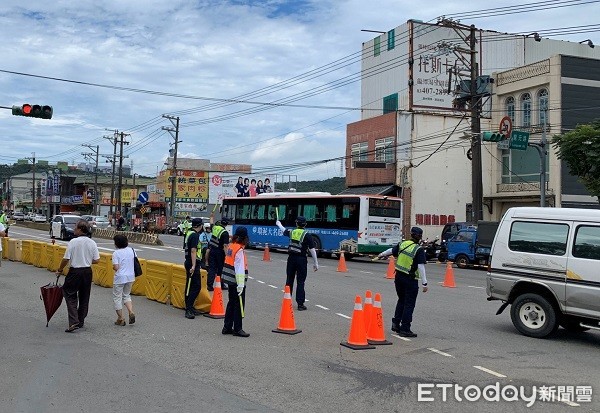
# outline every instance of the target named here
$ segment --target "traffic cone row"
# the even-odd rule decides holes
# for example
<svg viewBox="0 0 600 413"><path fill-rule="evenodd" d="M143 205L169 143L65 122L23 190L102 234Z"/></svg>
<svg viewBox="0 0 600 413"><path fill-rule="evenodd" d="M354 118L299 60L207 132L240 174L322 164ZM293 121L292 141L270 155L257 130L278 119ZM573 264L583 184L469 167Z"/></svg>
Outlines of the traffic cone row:
<svg viewBox="0 0 600 413"><path fill-rule="evenodd" d="M368 349L372 349L376 345L389 345L393 344L385 339L383 316L381 304L381 294L375 293L375 299L372 305L368 304L372 297L371 291L366 291L365 307L368 308L369 316L368 317L363 309L360 296L356 296L354 309L347 341L340 343L341 345L355 350Z"/></svg>

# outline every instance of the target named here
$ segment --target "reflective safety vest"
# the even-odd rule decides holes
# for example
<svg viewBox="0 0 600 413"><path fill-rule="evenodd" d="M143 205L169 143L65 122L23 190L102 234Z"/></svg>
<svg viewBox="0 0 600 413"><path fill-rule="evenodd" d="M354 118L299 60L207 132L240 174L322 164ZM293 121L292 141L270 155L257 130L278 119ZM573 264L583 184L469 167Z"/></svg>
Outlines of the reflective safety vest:
<svg viewBox="0 0 600 413"><path fill-rule="evenodd" d="M235 257L239 250L243 248L243 244L234 243L229 245L225 258L224 264L222 272L222 280L233 284L237 284L236 278L235 265ZM245 276L245 280L249 279L248 278L248 270L247 259L245 254L243 251L244 262Z"/></svg>
<svg viewBox="0 0 600 413"><path fill-rule="evenodd" d="M419 248L420 248L418 244L411 240L407 240L399 244L399 252L395 267L396 270L410 276L414 275L414 279L420 279L420 274L417 268L414 273L411 273L411 269L413 264L414 259Z"/></svg>
<svg viewBox="0 0 600 413"><path fill-rule="evenodd" d="M192 226L191 222L186 220L182 223L183 231L184 235L185 235L189 232L192 227Z"/></svg>
<svg viewBox="0 0 600 413"><path fill-rule="evenodd" d="M5 227L9 226L8 225L8 218L6 214L4 213L0 215L0 223L4 224Z"/></svg>
<svg viewBox="0 0 600 413"><path fill-rule="evenodd" d="M290 238L288 250L289 253L300 254L302 249L302 244L306 235L306 230L299 228L290 231Z"/></svg>
<svg viewBox="0 0 600 413"><path fill-rule="evenodd" d="M202 244L199 239L198 243L196 247L197 250L196 255L197 259L202 259ZM189 236L194 232L190 231L189 230L185 236L185 243L187 249L188 247L187 243Z"/></svg>
<svg viewBox="0 0 600 413"><path fill-rule="evenodd" d="M226 230L223 226L219 225L214 225L212 231L212 233L211 238L209 243L211 247L219 248L219 241L220 237L225 230L226 232Z"/></svg>

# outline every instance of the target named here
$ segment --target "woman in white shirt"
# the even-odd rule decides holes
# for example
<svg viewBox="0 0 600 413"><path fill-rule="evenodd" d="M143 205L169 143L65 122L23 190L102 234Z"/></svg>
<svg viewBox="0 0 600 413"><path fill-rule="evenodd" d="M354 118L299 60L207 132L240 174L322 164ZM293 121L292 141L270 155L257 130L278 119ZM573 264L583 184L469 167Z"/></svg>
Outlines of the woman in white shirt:
<svg viewBox="0 0 600 413"><path fill-rule="evenodd" d="M115 271L113 283L113 298L115 308L118 318L115 322L116 325L124 326L126 324L122 310L124 304L127 309L129 316L129 324L135 323L135 316L130 295L132 286L135 280L134 263L134 252L133 248L128 247L128 240L126 236L118 234L113 237L116 249L113 253L112 258L113 268Z"/></svg>

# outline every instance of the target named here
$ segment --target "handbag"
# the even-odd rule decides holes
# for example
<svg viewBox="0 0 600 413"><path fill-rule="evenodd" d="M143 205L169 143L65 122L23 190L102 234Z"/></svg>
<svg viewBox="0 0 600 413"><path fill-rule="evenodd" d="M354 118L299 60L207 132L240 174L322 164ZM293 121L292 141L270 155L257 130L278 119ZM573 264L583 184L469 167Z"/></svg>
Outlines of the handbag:
<svg viewBox="0 0 600 413"><path fill-rule="evenodd" d="M136 278L142 275L143 273L141 265L138 259L134 249L132 247L132 249L134 253L134 273Z"/></svg>

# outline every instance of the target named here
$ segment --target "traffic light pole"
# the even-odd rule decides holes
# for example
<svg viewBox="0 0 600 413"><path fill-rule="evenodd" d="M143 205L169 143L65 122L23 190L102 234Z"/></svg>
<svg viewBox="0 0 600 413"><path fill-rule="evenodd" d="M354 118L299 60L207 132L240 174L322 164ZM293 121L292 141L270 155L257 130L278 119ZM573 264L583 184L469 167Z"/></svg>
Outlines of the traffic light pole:
<svg viewBox="0 0 600 413"><path fill-rule="evenodd" d="M470 104L471 118L472 146L472 221L475 223L483 219L483 194L482 171L481 142L481 130L480 123L481 101L477 93L477 87L478 69L476 45L476 29L474 25L471 25L469 38L471 79L470 80Z"/></svg>
<svg viewBox="0 0 600 413"><path fill-rule="evenodd" d="M171 223L175 220L175 199L176 193L177 161L178 143L181 143L178 139L179 127L179 122L180 118L166 115L163 115L163 117L169 119L175 127L174 129L172 128L162 127L162 129L167 131L173 136L175 141L174 145L173 164L170 180L171 180L170 209Z"/></svg>

